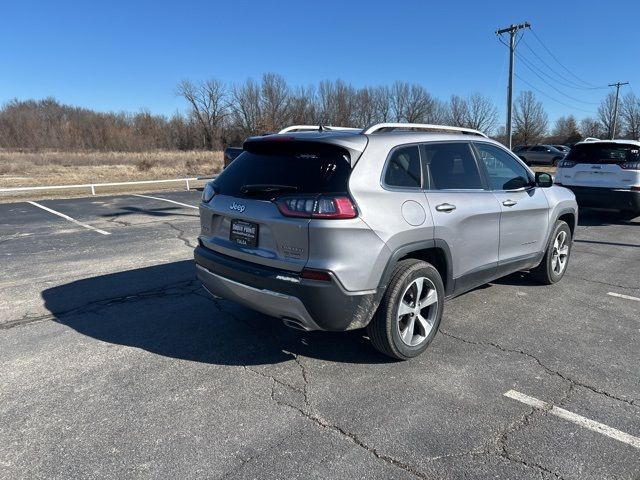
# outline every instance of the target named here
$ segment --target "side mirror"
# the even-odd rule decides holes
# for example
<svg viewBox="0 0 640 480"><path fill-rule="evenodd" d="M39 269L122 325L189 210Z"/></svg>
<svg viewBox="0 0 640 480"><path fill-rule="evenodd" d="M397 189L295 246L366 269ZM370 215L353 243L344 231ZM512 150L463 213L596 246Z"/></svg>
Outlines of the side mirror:
<svg viewBox="0 0 640 480"><path fill-rule="evenodd" d="M544 172L536 172L535 176L535 180L536 184L538 187L547 188L552 186L553 184L553 180L552 176L548 173Z"/></svg>

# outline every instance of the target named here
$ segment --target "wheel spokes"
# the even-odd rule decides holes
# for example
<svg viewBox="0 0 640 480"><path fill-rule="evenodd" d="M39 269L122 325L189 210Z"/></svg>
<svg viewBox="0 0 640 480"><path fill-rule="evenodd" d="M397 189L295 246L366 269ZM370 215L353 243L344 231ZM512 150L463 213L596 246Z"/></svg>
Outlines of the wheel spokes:
<svg viewBox="0 0 640 480"><path fill-rule="evenodd" d="M414 309L403 299L402 299L399 306L398 312L398 316L399 318L404 316L405 315L412 313Z"/></svg>
<svg viewBox="0 0 640 480"><path fill-rule="evenodd" d="M431 280L425 277L421 277L416 279L407 286L397 308L397 331L403 343L410 346L416 346L422 343L429 335L437 317L438 309L437 305L438 301L438 294L434 284Z"/></svg>
<svg viewBox="0 0 640 480"><path fill-rule="evenodd" d="M402 340L407 344L411 346L413 340L415 324L415 317L411 315L407 321L405 329L400 332Z"/></svg>
<svg viewBox="0 0 640 480"><path fill-rule="evenodd" d="M419 303L419 308L421 309L427 307L436 303L438 298L437 297L437 291L434 289L429 289L427 294L424 299L420 300Z"/></svg>

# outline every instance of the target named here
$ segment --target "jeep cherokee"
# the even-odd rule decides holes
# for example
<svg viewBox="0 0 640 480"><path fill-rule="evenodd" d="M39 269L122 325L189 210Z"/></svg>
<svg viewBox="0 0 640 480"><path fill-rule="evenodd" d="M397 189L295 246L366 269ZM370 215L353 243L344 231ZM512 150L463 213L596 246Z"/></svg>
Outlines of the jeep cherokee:
<svg viewBox="0 0 640 480"><path fill-rule="evenodd" d="M544 284L559 282L567 269L578 213L574 195L565 188L553 185L549 173L534 173L506 148L477 131L454 127L416 124L379 124L363 130L324 130L284 133L246 139L241 155L204 188L200 209L201 231L195 253L198 277L209 292L281 319L288 326L305 330L341 331L366 327L373 345L386 355L404 360L424 352L438 330L445 300L508 274L527 269Z"/></svg>

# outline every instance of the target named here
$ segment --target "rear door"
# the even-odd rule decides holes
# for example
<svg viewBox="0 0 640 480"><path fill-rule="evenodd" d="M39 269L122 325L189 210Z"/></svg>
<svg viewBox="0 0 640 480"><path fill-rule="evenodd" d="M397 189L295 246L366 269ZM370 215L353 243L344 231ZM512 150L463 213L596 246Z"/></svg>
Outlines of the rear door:
<svg viewBox="0 0 640 480"><path fill-rule="evenodd" d="M489 186L501 208L500 231L499 264L521 261L525 262L544 250L547 236L549 217L549 208L547 199L542 189L532 186L534 180L528 170L506 150L492 144L478 142L474 142L481 164L484 168L487 176Z"/></svg>
<svg viewBox="0 0 640 480"><path fill-rule="evenodd" d="M451 251L453 275L456 280L455 288L459 292L484 283L493 279L498 263L500 205L493 194L485 188L469 142L435 142L422 145L423 159L428 176L428 189L425 193L434 223L434 237L446 242Z"/></svg>
<svg viewBox="0 0 640 480"><path fill-rule="evenodd" d="M561 166L560 174L556 180L563 185L618 189L627 189L639 183L637 164L640 162L640 144L633 143L603 142L576 144L568 154Z"/></svg>
<svg viewBox="0 0 640 480"><path fill-rule="evenodd" d="M324 194L346 194L351 168L347 152L337 147L317 142L295 142L294 147L284 142L280 145L273 143L266 151L245 151L232 162L213 182L216 192L210 203L201 205L201 233L200 240L205 247L229 256L267 266L294 271L301 271L308 260L309 240L308 226L311 219L283 215L275 202L296 195L295 204L288 204L294 214L312 204Z"/></svg>

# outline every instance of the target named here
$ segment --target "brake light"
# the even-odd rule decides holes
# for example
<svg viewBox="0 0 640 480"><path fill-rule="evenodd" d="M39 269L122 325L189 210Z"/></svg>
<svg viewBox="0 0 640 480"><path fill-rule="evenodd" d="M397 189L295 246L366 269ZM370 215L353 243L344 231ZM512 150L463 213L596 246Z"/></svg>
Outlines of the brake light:
<svg viewBox="0 0 640 480"><path fill-rule="evenodd" d="M619 164L622 169L629 170L640 170L640 162L624 162Z"/></svg>
<svg viewBox="0 0 640 480"><path fill-rule="evenodd" d="M300 276L305 279L320 281L331 281L331 277L328 272L321 270L307 269L303 269Z"/></svg>
<svg viewBox="0 0 640 480"><path fill-rule="evenodd" d="M571 168L575 166L576 164L576 162L569 160L563 160L558 163L558 168Z"/></svg>
<svg viewBox="0 0 640 480"><path fill-rule="evenodd" d="M640 193L640 186L633 186L629 189L632 191L639 191Z"/></svg>
<svg viewBox="0 0 640 480"><path fill-rule="evenodd" d="M277 200L277 206L279 210L284 216L291 217L308 218L331 219L345 219L354 218L358 215L352 202L348 197L342 196L330 196L310 197L284 197Z"/></svg>

